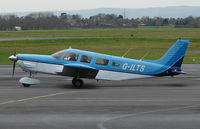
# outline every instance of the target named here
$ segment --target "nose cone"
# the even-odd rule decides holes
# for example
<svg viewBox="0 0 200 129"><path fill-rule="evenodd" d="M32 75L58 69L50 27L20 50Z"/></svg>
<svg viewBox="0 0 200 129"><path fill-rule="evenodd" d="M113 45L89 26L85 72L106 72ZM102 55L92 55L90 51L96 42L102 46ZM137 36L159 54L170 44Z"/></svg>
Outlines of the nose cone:
<svg viewBox="0 0 200 129"><path fill-rule="evenodd" d="M12 61L17 61L17 56L16 56L13 55L8 58Z"/></svg>

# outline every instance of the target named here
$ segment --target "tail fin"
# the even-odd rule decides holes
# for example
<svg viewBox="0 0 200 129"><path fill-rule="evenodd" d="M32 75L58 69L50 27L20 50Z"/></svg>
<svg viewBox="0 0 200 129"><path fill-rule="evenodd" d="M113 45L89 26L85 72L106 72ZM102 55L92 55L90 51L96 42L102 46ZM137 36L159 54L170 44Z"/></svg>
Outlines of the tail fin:
<svg viewBox="0 0 200 129"><path fill-rule="evenodd" d="M156 63L163 64L167 66L174 67L176 67L176 69L181 69L181 67L185 53L186 53L186 50L188 46L189 40L177 40L175 44L168 50L164 56L159 59L155 61Z"/></svg>

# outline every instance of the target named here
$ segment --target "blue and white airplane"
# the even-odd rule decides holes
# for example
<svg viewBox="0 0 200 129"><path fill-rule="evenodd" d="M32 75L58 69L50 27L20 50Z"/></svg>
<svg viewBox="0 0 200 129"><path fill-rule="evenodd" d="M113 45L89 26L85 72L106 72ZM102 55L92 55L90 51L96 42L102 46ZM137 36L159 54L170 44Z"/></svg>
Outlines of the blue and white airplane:
<svg viewBox="0 0 200 129"><path fill-rule="evenodd" d="M39 80L32 77L31 74L38 73L52 74L57 75L73 77L72 84L76 87L80 87L84 84L82 78L86 78L100 80L124 80L140 78L156 77L169 76L179 75L184 73L181 69L182 62L189 42L189 40L177 40L175 44L166 52L164 56L157 60L138 60L120 57L113 56L91 52L74 49L69 48L58 52L52 55L46 55L24 54L16 54L16 51L13 55L8 58L14 62L13 69L13 76L15 69L15 62L25 71L30 73L30 77L24 77L19 80L25 87L29 87L31 85L39 84L40 82Z"/></svg>

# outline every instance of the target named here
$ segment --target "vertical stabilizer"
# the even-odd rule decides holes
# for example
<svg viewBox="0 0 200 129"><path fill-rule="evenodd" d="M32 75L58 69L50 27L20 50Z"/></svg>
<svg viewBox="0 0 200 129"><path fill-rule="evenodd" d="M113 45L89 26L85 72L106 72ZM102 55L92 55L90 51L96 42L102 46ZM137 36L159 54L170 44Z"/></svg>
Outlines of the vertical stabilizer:
<svg viewBox="0 0 200 129"><path fill-rule="evenodd" d="M156 59L156 63L162 64L168 66L174 67L181 68L181 67L183 60L184 57L188 46L189 40L177 40L175 44L166 52L164 56L157 60Z"/></svg>

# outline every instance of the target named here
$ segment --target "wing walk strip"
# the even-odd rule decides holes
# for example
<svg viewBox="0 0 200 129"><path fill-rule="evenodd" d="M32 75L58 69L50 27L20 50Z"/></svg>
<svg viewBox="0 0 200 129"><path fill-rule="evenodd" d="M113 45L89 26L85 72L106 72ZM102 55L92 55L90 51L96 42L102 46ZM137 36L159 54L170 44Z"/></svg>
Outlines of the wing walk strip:
<svg viewBox="0 0 200 129"><path fill-rule="evenodd" d="M61 92L50 94L39 96L32 97L26 98L15 100L10 100L5 102L1 102L0 105L3 105L13 103L22 102L26 101L39 99L44 98L56 96L61 95L67 94L74 93L87 92L85 91L72 91L70 92Z"/></svg>

